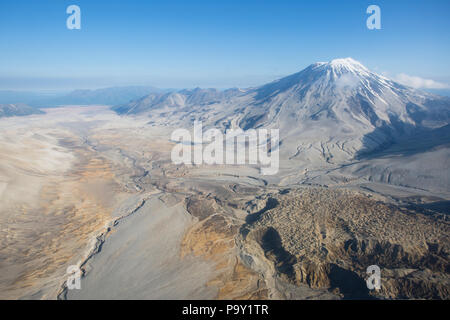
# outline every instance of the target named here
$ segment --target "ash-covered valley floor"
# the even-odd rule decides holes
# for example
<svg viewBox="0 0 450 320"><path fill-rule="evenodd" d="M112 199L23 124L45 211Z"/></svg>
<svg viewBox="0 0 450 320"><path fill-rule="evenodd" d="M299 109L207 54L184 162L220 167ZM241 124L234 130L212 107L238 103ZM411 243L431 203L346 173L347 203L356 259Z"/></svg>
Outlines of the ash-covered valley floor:
<svg viewBox="0 0 450 320"><path fill-rule="evenodd" d="M169 158L173 144L169 139L174 127L148 124L148 118L117 115L105 107L71 107L46 110L47 114L0 120L0 199L0 294L3 299L277 299L414 298L449 299L449 208L448 171L431 187L396 183L394 170L404 170L404 177L412 177L407 168L383 156L358 160L353 163L303 169L282 156L279 174L272 176L262 176L258 168L246 166L196 166L174 165ZM365 285L366 268L374 263L381 268L381 291L369 291ZM81 290L67 290L65 284L68 265L79 265L83 271ZM426 152L441 154L448 162L448 148L439 147ZM411 167L419 156L412 154Z"/></svg>

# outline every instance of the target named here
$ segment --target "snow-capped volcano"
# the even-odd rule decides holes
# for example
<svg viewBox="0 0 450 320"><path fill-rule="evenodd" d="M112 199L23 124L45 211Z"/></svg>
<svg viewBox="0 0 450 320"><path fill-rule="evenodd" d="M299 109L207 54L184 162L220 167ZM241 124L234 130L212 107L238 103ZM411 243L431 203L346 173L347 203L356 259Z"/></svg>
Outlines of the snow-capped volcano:
<svg viewBox="0 0 450 320"><path fill-rule="evenodd" d="M221 91L210 89L183 90L178 92L162 95L152 95L116 108L116 112L123 113L144 114L150 116L152 122L158 124L189 127L194 120L202 120L205 127L217 127L225 130L232 127L240 127L244 129L267 127L279 129L282 143L281 151L290 159L301 159L309 163L324 160L328 163L352 158L360 152L373 150L421 128L436 128L449 124L450 114L450 99L423 92L402 85L369 70L359 62L351 58L346 58L312 64L299 72L259 87L244 90L232 89Z"/></svg>
<svg viewBox="0 0 450 320"><path fill-rule="evenodd" d="M278 116L283 118L283 113L289 113L290 117L294 116L300 120L331 118L348 123L353 122L369 126L378 126L391 124L398 121L412 125L416 125L427 119L418 119L417 114L428 112L427 104L429 100L440 99L438 97L406 87L370 71L360 63L350 58L336 59L326 63L321 62L313 64L300 72L268 84L256 89L255 101L264 104L272 110L273 119ZM428 121L434 121L430 113ZM265 114L270 117L271 112Z"/></svg>

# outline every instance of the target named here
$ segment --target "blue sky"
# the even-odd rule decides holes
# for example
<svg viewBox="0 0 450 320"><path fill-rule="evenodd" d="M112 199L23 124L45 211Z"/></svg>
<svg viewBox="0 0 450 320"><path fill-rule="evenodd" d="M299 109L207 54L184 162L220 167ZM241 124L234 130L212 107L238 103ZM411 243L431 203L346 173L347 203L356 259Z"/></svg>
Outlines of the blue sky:
<svg viewBox="0 0 450 320"><path fill-rule="evenodd" d="M326 61L341 57L353 57L374 71L393 77L403 74L403 78L413 76L432 80L441 84L450 83L450 0L419 1L415 0L364 1L346 0L287 1L247 0L172 1L130 0L124 1L66 0L1 0L0 8L0 89L66 89L102 87L116 85L152 85L160 87L242 87L258 85L298 71L315 61ZM76 3L81 9L81 30L67 30L66 25L66 7ZM366 25L366 9L371 3L381 7L381 30L367 30Z"/></svg>

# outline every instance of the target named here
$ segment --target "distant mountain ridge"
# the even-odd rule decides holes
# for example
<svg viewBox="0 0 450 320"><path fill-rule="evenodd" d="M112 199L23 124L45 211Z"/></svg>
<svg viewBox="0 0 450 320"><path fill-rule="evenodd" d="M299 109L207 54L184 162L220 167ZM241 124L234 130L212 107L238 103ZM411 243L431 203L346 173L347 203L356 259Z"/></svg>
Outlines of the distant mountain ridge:
<svg viewBox="0 0 450 320"><path fill-rule="evenodd" d="M154 87L144 86L129 86L127 87L115 87L92 90L76 90L62 96L48 99L36 100L33 104L44 106L45 105L49 106L64 105L90 105L94 104L113 105L126 102L151 93L161 93L165 91Z"/></svg>
<svg viewBox="0 0 450 320"><path fill-rule="evenodd" d="M148 112L153 109L168 110L168 111L174 108L181 108L192 106L198 106L207 105L220 102L237 95L243 92L238 89L228 89L223 91L212 88L204 89L196 88L194 89L184 89L176 92L158 93L153 93L121 105L114 106L112 109L120 114L140 114Z"/></svg>
<svg viewBox="0 0 450 320"><path fill-rule="evenodd" d="M0 118L2 117L23 116L35 114L44 114L44 112L38 109L32 107L25 104L20 103L18 104L0 104Z"/></svg>
<svg viewBox="0 0 450 320"><path fill-rule="evenodd" d="M0 103L25 103L32 106L41 108L61 106L64 105L91 105L95 104L102 105L114 105L124 103L147 95L153 93L162 93L170 91L149 86L125 86L123 87L112 87L92 90L84 89L75 90L68 93L55 93L49 94L29 92L11 91L0 91Z"/></svg>

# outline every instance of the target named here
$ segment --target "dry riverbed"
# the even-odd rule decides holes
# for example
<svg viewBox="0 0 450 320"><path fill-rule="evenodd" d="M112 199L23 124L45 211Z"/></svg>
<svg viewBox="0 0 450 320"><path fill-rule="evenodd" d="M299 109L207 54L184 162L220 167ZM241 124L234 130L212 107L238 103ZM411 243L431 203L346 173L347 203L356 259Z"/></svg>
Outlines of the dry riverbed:
<svg viewBox="0 0 450 320"><path fill-rule="evenodd" d="M46 115L0 119L0 299L336 299L375 296L362 288L365 263L380 263L385 273L386 288L376 297L401 298L448 298L448 259L449 229L448 220L442 210L432 210L423 205L428 201L440 202L448 200L414 190L371 183L358 184L352 180L343 184L341 179L333 186L312 186L295 179L294 168L275 177L262 177L257 169L243 166L180 166L172 164L170 134L174 128L150 126L146 118L119 117L106 108L93 106L49 109ZM79 265L83 271L80 290L69 290L64 286L69 265ZM330 181L325 175L320 181Z"/></svg>

